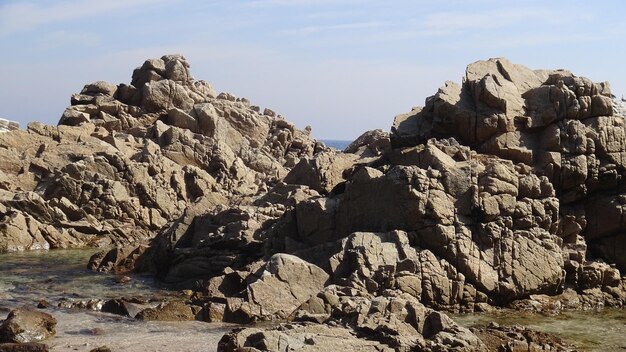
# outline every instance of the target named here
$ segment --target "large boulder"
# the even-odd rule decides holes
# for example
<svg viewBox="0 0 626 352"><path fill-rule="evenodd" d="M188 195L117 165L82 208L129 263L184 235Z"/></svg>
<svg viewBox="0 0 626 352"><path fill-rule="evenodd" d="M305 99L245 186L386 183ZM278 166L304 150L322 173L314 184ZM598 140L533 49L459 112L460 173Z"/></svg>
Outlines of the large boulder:
<svg viewBox="0 0 626 352"><path fill-rule="evenodd" d="M323 289L329 277L322 269L295 256L286 254L274 254L268 261L263 269L248 279L248 301L259 307L260 318L286 318L303 303Z"/></svg>
<svg viewBox="0 0 626 352"><path fill-rule="evenodd" d="M23 307L15 309L9 313L6 319L0 326L0 342L17 343L26 343L42 341L56 334L56 326L57 322L55 318L48 313L37 311L33 309Z"/></svg>

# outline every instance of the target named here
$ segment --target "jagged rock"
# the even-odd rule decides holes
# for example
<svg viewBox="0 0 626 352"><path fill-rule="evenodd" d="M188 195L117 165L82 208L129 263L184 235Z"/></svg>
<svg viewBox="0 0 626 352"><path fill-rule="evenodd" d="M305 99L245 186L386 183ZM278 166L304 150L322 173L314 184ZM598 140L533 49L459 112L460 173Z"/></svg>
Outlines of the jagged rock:
<svg viewBox="0 0 626 352"><path fill-rule="evenodd" d="M0 326L0 342L5 343L28 343L42 341L56 334L55 328L57 323L56 319L50 314L24 307L15 309L9 313L7 317Z"/></svg>
<svg viewBox="0 0 626 352"><path fill-rule="evenodd" d="M593 254L610 259L624 269L624 264L611 248L619 247L623 240L615 232L622 228L620 220L621 207L615 197L620 195L621 173L624 168L622 154L625 149L623 119L619 114L616 103L611 99L610 89L607 83L595 83L566 71L533 71L500 58L477 62L468 66L464 83L460 86L450 82L434 96L428 99L425 107L397 117L392 132L392 145L398 149L423 143L432 137L454 137L477 151L528 165L534 174L547 177L555 189L560 200L559 209L564 216L573 218L580 228L576 234L570 233L564 238L567 248L580 235L586 239ZM572 268L582 266L585 256L576 259L577 264L567 264ZM579 273L577 269L567 270L572 282ZM595 223L611 224L609 231Z"/></svg>
<svg viewBox="0 0 626 352"><path fill-rule="evenodd" d="M88 265L87 264L88 269L101 272L111 272L122 273L129 272L134 270L144 272L150 271L149 263L141 264L141 261L144 260L144 255L148 247L144 245L141 245L136 247L117 247L108 251L99 252L90 257Z"/></svg>
<svg viewBox="0 0 626 352"><path fill-rule="evenodd" d="M362 135L341 154L325 147L268 108L263 110L229 93L217 94L207 82L193 80L184 56L169 55L147 61L134 72L131 84L114 86L99 82L86 86L64 113L57 129L33 123L27 130L0 134L0 250L58 247L125 245L93 257L90 265L97 270L153 270L162 285L195 290L193 308L182 303L169 314L164 307L145 310L145 317L181 316L240 323L281 319L299 322L268 329L251 328L233 332L223 339L220 350L263 350L357 348L380 350L484 350L490 348L555 349L568 348L534 332L516 329L470 332L431 308L455 311L483 311L495 305L542 311L581 307L622 306L626 300L625 262L621 252L626 242L624 175L626 171L626 129L619 105L612 98L608 83L596 83L563 70L532 70L500 58L469 64L462 84L448 82L422 106L395 118L390 134L373 130ZM148 248L136 244L156 234ZM327 331L335 331L342 339L327 336Z"/></svg>
<svg viewBox="0 0 626 352"><path fill-rule="evenodd" d="M387 350L440 350L479 351L483 346L480 340L468 330L457 325L449 318L443 314L426 308L413 297L408 295L394 292L387 292L387 296L372 297L365 295L360 295L352 289L330 286L322 292L305 303L294 315L299 324L284 324L272 329L246 329L234 332L225 336L220 343L220 350L229 351L245 347L251 347L260 350L275 350L284 348L280 341L291 341L296 348L306 350L314 347L320 350L336 346L348 349L371 348L376 351ZM302 322L311 320L311 316L325 314L327 318L321 321L334 321L333 328L329 331L329 325L310 325ZM333 338L335 330L343 341ZM364 341L370 342L363 346Z"/></svg>
<svg viewBox="0 0 626 352"><path fill-rule="evenodd" d="M136 314L135 318L139 320L148 321L183 321L194 320L197 313L193 309L192 307L182 302L176 301L172 301L160 305L154 308L147 308Z"/></svg>
<svg viewBox="0 0 626 352"><path fill-rule="evenodd" d="M303 159L284 177L284 182L291 184L305 185L318 192L327 194L331 192L336 186L345 181L344 173L350 169L356 162L359 158L351 154L347 154L330 152L318 153L313 159Z"/></svg>
<svg viewBox="0 0 626 352"><path fill-rule="evenodd" d="M138 314L147 309L154 309L151 311L146 311L145 316L149 317L163 317L168 314L173 315L173 314L162 312L163 308L158 312L153 311L158 308L159 304L149 301L133 298L128 299L124 298L119 298L117 299L111 299L102 303L100 309L103 312L135 318ZM180 308L183 318L185 312L187 312L187 308L180 306L175 306L172 308ZM159 320L157 319L145 319L148 320ZM180 319L183 320L190 320L188 319Z"/></svg>
<svg viewBox="0 0 626 352"><path fill-rule="evenodd" d="M278 318L285 318L303 303L316 294L323 288L328 279L328 275L322 269L295 256L284 254L277 254L270 257L263 270L251 277L247 278L248 284L248 300L252 305L259 306L259 319Z"/></svg>
<svg viewBox="0 0 626 352"><path fill-rule="evenodd" d="M362 157L371 157L380 156L391 149L389 133L379 129L365 132L346 147L344 151L346 153L350 153L359 155Z"/></svg>
<svg viewBox="0 0 626 352"><path fill-rule="evenodd" d="M0 252L21 250L94 246L134 246L147 240L170 222L179 218L187 207L194 206L210 212L218 205L250 204L256 194L265 190L282 177L303 157L310 157L324 149L305 131L297 130L293 125L279 117L259 113L244 99L219 99L209 83L192 79L187 61L181 55L166 55L159 59L148 60L134 72L131 84L114 85L100 81L85 86L82 91L72 97L72 106L67 108L56 127L32 123L26 131L18 130L0 134ZM99 271L119 266L119 260L100 267Z"/></svg>

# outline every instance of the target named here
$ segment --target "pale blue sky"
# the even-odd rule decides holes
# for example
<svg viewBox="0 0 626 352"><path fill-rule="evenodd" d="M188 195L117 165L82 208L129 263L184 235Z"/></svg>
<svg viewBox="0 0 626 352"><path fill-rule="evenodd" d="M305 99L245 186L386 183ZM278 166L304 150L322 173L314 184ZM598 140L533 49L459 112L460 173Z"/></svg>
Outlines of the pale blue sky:
<svg viewBox="0 0 626 352"><path fill-rule="evenodd" d="M533 68L566 68L597 81L610 80L615 95L626 94L625 1L518 1L486 0L473 1L291 0L207 1L92 0L24 1L0 0L0 117L19 121L22 125L35 120L56 124L73 93L80 91L84 84L98 80L128 84L133 69L149 58L171 53L182 53L191 64L194 78L210 81L218 90L249 98L253 104L274 109L301 128L312 125L314 137L330 139L352 139L364 131L375 128L389 129L394 116L424 102L426 97L435 93L445 80L460 81L466 65L477 60L501 56Z"/></svg>

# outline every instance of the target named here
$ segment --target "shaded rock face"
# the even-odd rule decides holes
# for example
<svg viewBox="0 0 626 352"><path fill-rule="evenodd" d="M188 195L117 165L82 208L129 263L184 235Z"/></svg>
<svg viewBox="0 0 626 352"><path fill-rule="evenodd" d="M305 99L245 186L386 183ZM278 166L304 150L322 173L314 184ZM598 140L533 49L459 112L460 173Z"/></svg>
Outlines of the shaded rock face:
<svg viewBox="0 0 626 352"><path fill-rule="evenodd" d="M9 343L28 343L41 341L57 334L55 329L57 320L49 314L28 308L17 308L9 313L6 319L0 326L0 342Z"/></svg>
<svg viewBox="0 0 626 352"><path fill-rule="evenodd" d="M161 58L148 60L134 72L131 84L115 85L100 81L86 85L81 92L72 96L72 106L67 108L56 127L31 122L27 129L0 134L0 252L20 250L96 246L126 245L149 238L171 221L179 218L188 207L211 209L218 205L247 204L258 192L264 192L273 184L284 177L301 157L310 157L325 148L304 132L269 110L266 115L246 100L227 93L217 94L209 83L192 79L186 59L178 55L168 55Z"/></svg>

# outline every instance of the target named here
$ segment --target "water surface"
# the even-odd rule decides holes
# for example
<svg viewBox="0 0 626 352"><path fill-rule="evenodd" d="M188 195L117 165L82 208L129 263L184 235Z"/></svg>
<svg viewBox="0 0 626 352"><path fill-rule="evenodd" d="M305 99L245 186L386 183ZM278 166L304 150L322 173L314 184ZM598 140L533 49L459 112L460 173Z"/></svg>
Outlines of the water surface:
<svg viewBox="0 0 626 352"><path fill-rule="evenodd" d="M179 293L158 289L150 276L132 275L129 283L121 284L116 282L116 276L111 274L95 273L85 268L89 258L96 250L62 250L0 254L0 319L4 318L10 310L23 305L35 306L40 300L44 299L50 302L50 308L44 310L56 317L58 323L56 336L44 342L51 347L51 351L88 351L93 348L105 345L115 351L143 352L154 351L215 351L222 335L232 329L232 325L198 322L144 322L112 314L83 310L56 308L59 299L85 300L143 296L147 298L158 297L175 296Z"/></svg>
<svg viewBox="0 0 626 352"><path fill-rule="evenodd" d="M574 343L580 351L626 351L626 309L605 309L598 311L574 311L564 312L556 316L546 316L541 314L506 310L490 313L483 313L452 315L453 320L466 327L483 327L494 321L501 325L522 325L537 330L558 335L567 341Z"/></svg>

